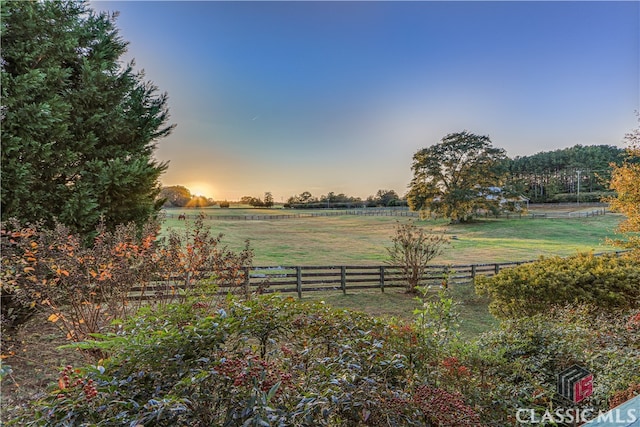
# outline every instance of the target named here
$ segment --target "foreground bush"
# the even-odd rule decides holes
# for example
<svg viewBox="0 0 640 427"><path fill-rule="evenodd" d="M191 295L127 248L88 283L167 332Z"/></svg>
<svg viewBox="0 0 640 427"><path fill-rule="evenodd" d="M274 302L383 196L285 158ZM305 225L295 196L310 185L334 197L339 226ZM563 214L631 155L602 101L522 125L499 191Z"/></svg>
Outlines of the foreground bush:
<svg viewBox="0 0 640 427"><path fill-rule="evenodd" d="M640 383L640 311L593 316L591 307L564 308L532 317L503 322L502 326L471 345L456 338L454 307L444 291L437 297L424 303L413 324L401 324L316 304L308 304L275 295L262 296L246 301L232 299L218 304L201 300L145 309L122 325L119 334L104 334L96 341L74 345L112 355L97 365L81 368L65 367L44 398L34 403L9 425L31 426L88 425L113 426L245 426L501 426L516 425L517 408L530 408L538 413L561 407L573 407L556 394L556 374L575 363L588 369L596 376L593 398L583 402L598 411L629 396Z"/></svg>
<svg viewBox="0 0 640 427"><path fill-rule="evenodd" d="M640 263L628 256L580 254L567 258L556 257L546 258L542 257L539 261L504 270L492 277L476 277L476 290L479 294L489 296L492 300L489 306L490 312L498 318L505 319L529 316L548 311L551 307L569 304L590 304L603 310L636 308L640 306Z"/></svg>
<svg viewBox="0 0 640 427"><path fill-rule="evenodd" d="M204 303L172 305L158 311L149 309L125 324L119 335L104 335L99 341L80 345L85 348L96 348L114 355L99 366L79 369L66 368L48 396L33 406L33 410L14 421L14 425L152 425L156 426L267 425L331 426L342 425L479 425L479 415L465 403L462 395L425 382L428 361L409 357L415 346L422 348L414 327L385 323L365 315L332 309L320 304L309 305L270 295L243 302L234 300L218 308Z"/></svg>

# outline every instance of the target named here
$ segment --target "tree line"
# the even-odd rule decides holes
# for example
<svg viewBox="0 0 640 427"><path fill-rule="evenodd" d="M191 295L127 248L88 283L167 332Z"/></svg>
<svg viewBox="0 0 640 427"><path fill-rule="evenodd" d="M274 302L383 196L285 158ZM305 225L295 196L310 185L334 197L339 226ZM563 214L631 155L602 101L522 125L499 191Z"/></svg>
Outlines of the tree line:
<svg viewBox="0 0 640 427"><path fill-rule="evenodd" d="M573 147L537 153L529 156L518 156L512 159L505 157L503 169L507 174L506 182L514 196L519 196L532 203L599 202L605 197L613 195L609 187L613 165L620 166L625 158L625 150L611 145L595 145L591 146L575 145ZM381 189L365 199L340 193L330 192L325 195L315 196L308 191L289 197L284 204L285 208L307 209L408 206L407 194L400 196L393 190ZM178 186L163 187L158 197L164 201L163 207L204 207L218 205L222 207L229 207L229 201L218 201L202 196L192 195L185 186ZM271 207L275 204L271 192L266 192L263 198L252 196L243 196L237 203L254 207ZM436 162L441 157L429 150L428 155L433 156ZM498 181L494 175L489 183L496 187Z"/></svg>
<svg viewBox="0 0 640 427"><path fill-rule="evenodd" d="M576 145L569 148L539 153L529 156L516 157L509 161L508 167L512 180L520 185L523 194L532 202L555 202L578 201L578 192L581 196L580 201L600 201L601 197L610 192L609 185L613 164L620 166L626 157L624 149L609 145L598 145L588 146Z"/></svg>
<svg viewBox="0 0 640 427"><path fill-rule="evenodd" d="M287 208L305 208L309 209L334 208L353 208L365 206L370 207L380 207L407 206L406 199L402 198L393 190L381 190L364 200L359 197L349 196L342 193L337 194L333 192L316 197L306 190L300 194L289 197L283 206ZM162 207L205 207L217 205L222 208L230 207L231 202L226 200L217 201L212 198L191 194L189 189L181 185L162 187L158 197L162 202ZM274 198L271 192L265 192L263 198L247 195L232 203L257 207L273 207L275 203Z"/></svg>

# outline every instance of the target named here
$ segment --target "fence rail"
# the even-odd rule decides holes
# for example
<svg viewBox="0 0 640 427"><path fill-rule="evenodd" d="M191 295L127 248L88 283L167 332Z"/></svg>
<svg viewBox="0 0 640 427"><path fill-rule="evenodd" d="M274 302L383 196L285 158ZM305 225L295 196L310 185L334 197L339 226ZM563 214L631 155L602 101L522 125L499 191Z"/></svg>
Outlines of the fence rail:
<svg viewBox="0 0 640 427"><path fill-rule="evenodd" d="M402 267L385 265L373 266L348 266L261 266L245 268L243 274L244 286L234 288L222 286L217 290L220 295L231 291L251 293L258 291L265 293L296 293L300 299L305 292L330 292L341 291L344 295L349 290L378 289L382 292L390 288L405 288L406 282ZM501 270L525 263L525 262L463 265L437 265L427 266L420 282L420 286L442 285L445 279L448 285L459 285L471 283L477 275L489 276L496 274ZM130 298L136 300L169 299L181 294L185 287L185 278L177 276L167 280L161 280L131 289Z"/></svg>
<svg viewBox="0 0 640 427"><path fill-rule="evenodd" d="M185 214L169 213L165 212L165 217L172 219L195 219L201 216L205 219L212 220L241 221L265 221L310 218L322 217L353 216L372 216L404 217L419 218L419 213L412 211L396 209L383 209L370 208L366 209L346 209L328 210L325 212L304 212L292 214L270 214L248 215L214 215L201 213L195 214ZM601 216L606 214L606 208L602 207L588 211L566 212L531 212L527 213L507 212L496 215L488 213L475 215L480 218L527 219L538 219L547 218L551 219L570 218L579 218Z"/></svg>
<svg viewBox="0 0 640 427"><path fill-rule="evenodd" d="M245 286L226 287L222 286L217 290L220 295L231 291L249 293L260 291L264 293L296 293L300 299L304 293L321 291L330 292L339 291L346 294L348 290L377 289L382 292L390 288L406 288L406 281L402 267L389 265L365 266L333 265L335 266L262 266L246 267L240 276ZM445 280L448 286L469 285L478 276L492 276L504 269L533 262L536 260L518 262L450 265L427 265L420 281L420 286L442 285ZM185 278L177 276L167 280L153 282L144 287L138 287L131 290L130 298L140 300L172 298L180 294L185 287ZM617 256L628 251L608 252ZM608 254L600 252L597 256Z"/></svg>

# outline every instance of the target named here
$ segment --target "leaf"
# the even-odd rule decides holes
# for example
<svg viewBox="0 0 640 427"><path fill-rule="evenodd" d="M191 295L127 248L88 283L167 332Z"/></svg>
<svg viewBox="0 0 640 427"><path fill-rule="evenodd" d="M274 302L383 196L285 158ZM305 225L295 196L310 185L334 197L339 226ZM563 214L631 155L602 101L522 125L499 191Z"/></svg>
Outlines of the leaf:
<svg viewBox="0 0 640 427"><path fill-rule="evenodd" d="M58 381L58 386L60 390L64 390L66 387L64 380L61 378L59 378Z"/></svg>
<svg viewBox="0 0 640 427"><path fill-rule="evenodd" d="M267 394L267 399L268 401L271 400L276 393L281 384L281 382L277 382L271 387Z"/></svg>
<svg viewBox="0 0 640 427"><path fill-rule="evenodd" d="M57 314L54 313L50 315L47 320L53 323L56 323L60 318L61 317Z"/></svg>

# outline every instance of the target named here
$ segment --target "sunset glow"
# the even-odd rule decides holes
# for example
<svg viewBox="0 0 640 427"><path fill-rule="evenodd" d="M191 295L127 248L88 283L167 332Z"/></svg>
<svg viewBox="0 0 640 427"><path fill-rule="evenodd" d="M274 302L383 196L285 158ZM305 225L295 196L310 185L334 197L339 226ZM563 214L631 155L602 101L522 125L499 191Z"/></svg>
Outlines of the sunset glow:
<svg viewBox="0 0 640 427"><path fill-rule="evenodd" d="M215 190L213 186L209 184L202 182L185 182L187 183L177 184L178 185L182 185L191 191L192 196L203 196L207 198L212 198L218 200L220 195L217 195Z"/></svg>
<svg viewBox="0 0 640 427"><path fill-rule="evenodd" d="M510 158L582 145L624 145L623 138L636 124L635 111L639 109L640 1L538 1L414 1L311 2L143 1L90 1L97 10L121 12L116 22L122 38L130 43L127 56L161 92L167 92L172 123L178 125L170 136L158 141L156 157L170 166L161 179L163 185L183 185L194 193L220 200L237 200L245 195L261 197L268 191L279 201L307 191L317 197L332 192L364 198L383 188L405 194L411 178L412 157L418 150L440 142L445 135L465 130L490 137L493 146L505 149Z"/></svg>

